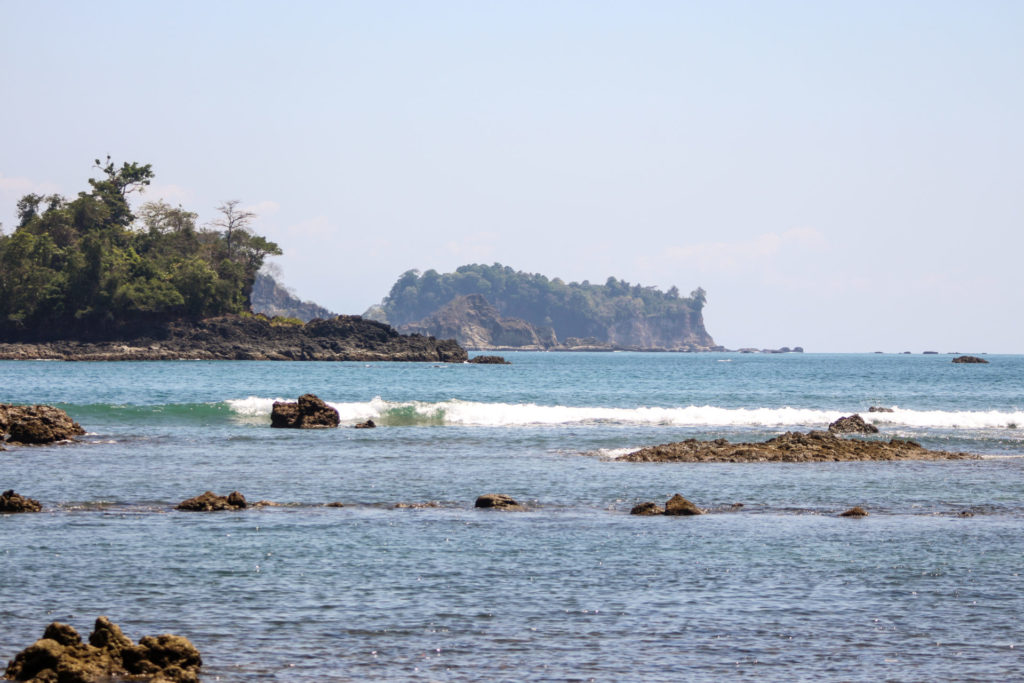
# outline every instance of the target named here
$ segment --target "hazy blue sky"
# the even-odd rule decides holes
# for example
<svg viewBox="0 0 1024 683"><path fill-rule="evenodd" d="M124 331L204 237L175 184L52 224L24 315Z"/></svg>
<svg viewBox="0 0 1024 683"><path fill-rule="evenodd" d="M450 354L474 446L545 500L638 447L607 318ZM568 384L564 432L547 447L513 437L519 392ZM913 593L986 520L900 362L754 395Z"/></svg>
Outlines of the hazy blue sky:
<svg viewBox="0 0 1024 683"><path fill-rule="evenodd" d="M184 205L208 221L221 200L237 198L261 215L256 229L282 245L284 282L302 295L340 312L358 313L381 299L399 274L410 268L450 270L466 262L497 262L554 277L602 282L610 275L651 286L707 289L706 324L717 341L730 347L801 345L812 351L910 350L1024 352L1024 274L1024 2L424 2L61 2L0 0L0 222L13 229L16 198L31 190L74 194L85 187L95 157L151 163L158 177L146 197Z"/></svg>

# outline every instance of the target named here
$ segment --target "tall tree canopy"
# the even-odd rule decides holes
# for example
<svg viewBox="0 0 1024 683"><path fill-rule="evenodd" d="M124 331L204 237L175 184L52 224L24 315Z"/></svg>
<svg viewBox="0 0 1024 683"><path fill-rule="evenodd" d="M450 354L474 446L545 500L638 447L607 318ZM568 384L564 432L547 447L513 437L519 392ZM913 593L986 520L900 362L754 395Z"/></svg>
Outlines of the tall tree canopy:
<svg viewBox="0 0 1024 683"><path fill-rule="evenodd" d="M89 179L89 189L71 200L59 195L26 194L17 204L18 223L11 235L0 235L0 339L93 337L178 318L194 318L247 311L253 282L266 256L281 254L279 246L250 231L253 214L239 211L235 199L219 207L223 219L213 223L213 228L231 224L224 230L196 227L196 214L160 201L144 203L135 215L128 197L148 185L154 176L150 164L125 163L117 167L108 157L105 163L95 161L102 177Z"/></svg>

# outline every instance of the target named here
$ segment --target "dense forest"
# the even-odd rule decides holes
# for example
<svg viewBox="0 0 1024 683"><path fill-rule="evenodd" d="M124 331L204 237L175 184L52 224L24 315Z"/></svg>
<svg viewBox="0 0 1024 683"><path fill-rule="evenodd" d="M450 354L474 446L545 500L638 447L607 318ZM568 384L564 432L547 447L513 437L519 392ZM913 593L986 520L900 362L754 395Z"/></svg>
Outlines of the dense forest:
<svg viewBox="0 0 1024 683"><path fill-rule="evenodd" d="M459 295L482 294L503 316L525 320L536 326L553 328L559 338L575 337L614 342L617 330L621 341L634 334L625 328L656 321L665 334L687 337L693 335L688 341L703 344L712 343L704 330L701 312L705 302L705 291L699 287L688 297L681 297L676 286L663 293L658 288L633 284L610 276L604 284L579 283L523 272L496 263L491 266L476 264L459 267L455 272L442 274L429 270L421 274L415 270L404 272L379 306L373 308L366 314L398 326L421 320Z"/></svg>
<svg viewBox="0 0 1024 683"><path fill-rule="evenodd" d="M0 233L0 339L92 338L119 333L129 334L167 320L248 312L253 282L266 256L282 253L278 246L249 230L255 214L239 209L239 201L231 200L218 207L219 217L208 227L196 227L197 214L159 201L143 203L135 214L128 198L148 186L154 176L150 164L125 163L117 167L108 157L105 163L95 161L101 177L88 180L89 188L70 200L60 195L27 194L17 204L17 225L10 235Z"/></svg>

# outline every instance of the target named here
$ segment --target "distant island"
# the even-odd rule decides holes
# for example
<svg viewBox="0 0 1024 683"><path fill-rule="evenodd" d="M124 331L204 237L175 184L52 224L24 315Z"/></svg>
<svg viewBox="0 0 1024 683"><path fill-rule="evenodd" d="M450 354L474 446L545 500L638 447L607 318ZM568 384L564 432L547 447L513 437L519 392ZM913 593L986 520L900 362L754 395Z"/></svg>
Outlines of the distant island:
<svg viewBox="0 0 1024 683"><path fill-rule="evenodd" d="M452 273L407 271L399 278L382 302L366 311L363 316L394 325L398 330L443 338L454 337L461 345L474 349L534 349L609 350L614 349L692 351L723 350L705 329L702 314L707 294L699 287L684 298L674 286L664 293L656 287L637 285L610 276L604 284L572 282L520 271L496 263L490 266L478 264L464 265Z"/></svg>
<svg viewBox="0 0 1024 683"><path fill-rule="evenodd" d="M252 314L254 288L270 304L293 305L290 294L259 273L266 257L283 253L278 245L250 230L255 216L233 199L218 207L219 217L206 227L197 227L197 214L161 201L143 203L136 215L128 198L148 186L154 176L150 164L116 163L95 161L101 177L88 180L89 188L70 200L60 195L27 194L17 204L17 224L12 234L0 234L0 359L48 358L74 360L170 359L391 360L458 362L467 359L466 351L455 342L399 334L388 325L354 316L335 316L311 303L299 302L295 312L330 318L308 322L296 317Z"/></svg>

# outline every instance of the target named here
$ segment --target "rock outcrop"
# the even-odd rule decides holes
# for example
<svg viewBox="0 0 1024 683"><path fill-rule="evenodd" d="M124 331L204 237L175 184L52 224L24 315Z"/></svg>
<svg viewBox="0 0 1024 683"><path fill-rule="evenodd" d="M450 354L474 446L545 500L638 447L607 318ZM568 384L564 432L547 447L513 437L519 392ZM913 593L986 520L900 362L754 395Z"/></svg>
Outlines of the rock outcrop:
<svg viewBox="0 0 1024 683"><path fill-rule="evenodd" d="M0 494L0 513L40 512L43 509L41 503L37 500L26 497L16 493L14 490L8 490Z"/></svg>
<svg viewBox="0 0 1024 683"><path fill-rule="evenodd" d="M473 364L486 364L509 365L512 364L501 356L491 355L481 355L469 359L467 362Z"/></svg>
<svg viewBox="0 0 1024 683"><path fill-rule="evenodd" d="M990 362L985 359L975 356L965 355L963 356L958 356L952 360L953 363L966 364L986 364Z"/></svg>
<svg viewBox="0 0 1024 683"><path fill-rule="evenodd" d="M224 316L195 322L179 321L163 324L147 331L145 335L129 339L90 341L53 341L34 343L0 343L0 360L50 359L57 360L281 360L463 362L469 358L467 352L453 339L439 340L432 337L400 334L389 325L355 316L340 316L323 320L318 319L302 325L277 321L260 316Z"/></svg>
<svg viewBox="0 0 1024 683"><path fill-rule="evenodd" d="M839 516L844 517L861 517L868 516L868 512L864 508L859 506L855 506L839 514Z"/></svg>
<svg viewBox="0 0 1024 683"><path fill-rule="evenodd" d="M828 431L835 434L867 434L878 433L879 429L875 425L868 423L858 414L850 416L842 417L831 423L828 428Z"/></svg>
<svg viewBox="0 0 1024 683"><path fill-rule="evenodd" d="M653 502L649 501L638 504L633 507L630 512L631 515L648 516L660 515L673 516L683 516L698 515L705 514L703 510L680 494L676 493L666 503L664 507L662 507Z"/></svg>
<svg viewBox="0 0 1024 683"><path fill-rule="evenodd" d="M870 406L868 410L869 413L892 413L895 411L891 408L879 406Z"/></svg>
<svg viewBox="0 0 1024 683"><path fill-rule="evenodd" d="M478 497L475 502L475 508L490 508L506 510L522 510L526 509L510 496L502 494L485 494Z"/></svg>
<svg viewBox="0 0 1024 683"><path fill-rule="evenodd" d="M45 630L42 638L22 651L8 664L4 678L10 680L44 683L97 683L116 680L150 681L154 683L198 683L198 676L202 663L200 653L187 638L170 634L143 637L137 646L124 634L118 626L102 616L97 619L88 643L84 643L75 629L69 625L58 622L51 623Z"/></svg>
<svg viewBox="0 0 1024 683"><path fill-rule="evenodd" d="M236 490L227 496L219 496L211 491L207 491L200 495L183 501L176 506L176 510L206 512L226 510L239 510L247 508L246 498Z"/></svg>
<svg viewBox="0 0 1024 683"><path fill-rule="evenodd" d="M64 410L46 405L24 405L0 404L0 441L6 440L10 443L35 445L67 440L85 434L85 430L77 423L72 420Z"/></svg>
<svg viewBox="0 0 1024 683"><path fill-rule="evenodd" d="M809 433L788 432L764 442L732 443L724 439L701 441L694 439L644 448L622 456L618 460L633 462L800 462L911 460L951 460L980 459L978 455L960 452L931 451L910 440L894 438L887 442L840 438L828 432L813 431Z"/></svg>
<svg viewBox="0 0 1024 683"><path fill-rule="evenodd" d="M311 301L302 301L289 290L278 282L272 275L265 273L258 273L255 278L251 294L251 308L253 312L272 317L278 316L293 318L306 322L316 319L328 319L336 315L327 309Z"/></svg>
<svg viewBox="0 0 1024 683"><path fill-rule="evenodd" d="M630 510L630 515L647 516L660 515L664 514L664 508L663 508L652 501L648 501L637 504Z"/></svg>
<svg viewBox="0 0 1024 683"><path fill-rule="evenodd" d="M338 411L313 394L304 394L298 398L297 402L275 402L272 407L271 420L271 427L278 428L316 429L337 427L340 423Z"/></svg>
<svg viewBox="0 0 1024 683"><path fill-rule="evenodd" d="M357 429L369 429L376 428L376 423L371 419L367 419L366 421L358 423L352 426Z"/></svg>
<svg viewBox="0 0 1024 683"><path fill-rule="evenodd" d="M462 346L473 349L483 349L499 347L547 348L555 345L557 341L550 330L539 330L528 322L517 318L503 318L481 293L456 297L430 315L420 321L401 326L399 330L406 333L421 334L442 338L453 338Z"/></svg>

